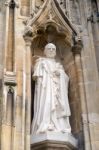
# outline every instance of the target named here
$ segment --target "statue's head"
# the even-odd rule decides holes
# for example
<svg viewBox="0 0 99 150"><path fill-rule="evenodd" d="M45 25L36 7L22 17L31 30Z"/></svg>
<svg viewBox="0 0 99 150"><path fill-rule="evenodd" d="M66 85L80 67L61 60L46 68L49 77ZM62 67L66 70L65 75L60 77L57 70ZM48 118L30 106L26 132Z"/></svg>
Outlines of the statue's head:
<svg viewBox="0 0 99 150"><path fill-rule="evenodd" d="M47 58L55 58L56 54L56 47L53 43L49 43L45 46L44 53Z"/></svg>

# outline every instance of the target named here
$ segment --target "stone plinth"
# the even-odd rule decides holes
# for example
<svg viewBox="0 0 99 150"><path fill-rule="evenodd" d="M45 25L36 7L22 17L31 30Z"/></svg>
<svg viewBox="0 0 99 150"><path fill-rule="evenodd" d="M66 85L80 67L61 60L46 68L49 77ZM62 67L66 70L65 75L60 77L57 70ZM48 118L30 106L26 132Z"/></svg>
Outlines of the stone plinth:
<svg viewBox="0 0 99 150"><path fill-rule="evenodd" d="M44 134L35 135L31 136L31 150L76 150L77 148L77 141L71 134L63 133L65 134L61 133L58 133L48 132Z"/></svg>

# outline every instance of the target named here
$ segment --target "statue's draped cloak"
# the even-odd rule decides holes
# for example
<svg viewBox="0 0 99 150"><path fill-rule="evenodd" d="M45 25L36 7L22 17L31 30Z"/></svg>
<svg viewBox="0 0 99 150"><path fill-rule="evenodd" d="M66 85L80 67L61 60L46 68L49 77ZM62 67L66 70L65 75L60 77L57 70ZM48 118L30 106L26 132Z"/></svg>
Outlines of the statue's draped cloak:
<svg viewBox="0 0 99 150"><path fill-rule="evenodd" d="M60 131L64 130L65 132L66 128L70 133L69 116L71 115L68 100L68 83L69 79L64 70L61 64L57 62L53 59L53 60L46 58L39 58L36 63L34 67L34 72L33 77L36 78L35 87L34 106L34 118L32 124L32 134L42 132L44 132L48 130ZM56 72L60 73L58 74L58 76Z"/></svg>

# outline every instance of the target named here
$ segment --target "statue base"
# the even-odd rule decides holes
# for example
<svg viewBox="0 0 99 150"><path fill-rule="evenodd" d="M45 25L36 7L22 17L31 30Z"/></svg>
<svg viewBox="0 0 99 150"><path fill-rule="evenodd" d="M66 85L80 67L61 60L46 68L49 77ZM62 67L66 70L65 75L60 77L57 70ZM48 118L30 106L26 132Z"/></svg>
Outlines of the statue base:
<svg viewBox="0 0 99 150"><path fill-rule="evenodd" d="M48 132L43 134L33 135L31 137L31 150L76 150L77 148L77 141L71 134L67 133L58 133L52 132Z"/></svg>

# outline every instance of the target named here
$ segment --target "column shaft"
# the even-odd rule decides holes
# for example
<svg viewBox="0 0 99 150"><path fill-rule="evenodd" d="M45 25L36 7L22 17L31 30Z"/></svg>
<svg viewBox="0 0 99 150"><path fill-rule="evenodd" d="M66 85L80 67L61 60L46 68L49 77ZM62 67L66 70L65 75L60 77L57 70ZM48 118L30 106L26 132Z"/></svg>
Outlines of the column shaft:
<svg viewBox="0 0 99 150"><path fill-rule="evenodd" d="M85 140L85 149L88 150L90 149L91 150L90 139L90 135L88 121L88 116L87 107L86 98L84 84L83 74L82 67L81 58L80 54L75 54L75 64L77 76L78 86L80 101L81 104L82 118L83 131Z"/></svg>
<svg viewBox="0 0 99 150"><path fill-rule="evenodd" d="M30 132L31 118L31 44L32 38L27 37L25 38L26 46L26 50L25 61L26 71L25 69L26 73L26 83L25 87L26 85L25 93L26 91L25 102L25 107L26 105L25 110L25 119L26 117L25 124L25 146L26 150L30 149Z"/></svg>

